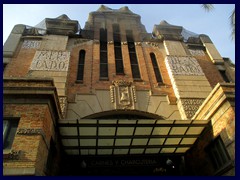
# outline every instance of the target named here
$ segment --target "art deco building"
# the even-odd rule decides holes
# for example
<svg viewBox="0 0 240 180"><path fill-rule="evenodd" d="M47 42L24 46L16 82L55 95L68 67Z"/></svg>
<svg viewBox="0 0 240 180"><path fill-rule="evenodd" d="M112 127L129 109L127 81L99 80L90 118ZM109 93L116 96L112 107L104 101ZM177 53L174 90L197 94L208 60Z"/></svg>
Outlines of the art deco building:
<svg viewBox="0 0 240 180"><path fill-rule="evenodd" d="M221 56L208 36L191 33L179 25L172 25L164 20L153 26L152 33L147 32L141 21L141 17L125 7L118 9L112 9L101 5L98 10L90 13L84 27L80 27L78 21L69 19L67 15L62 15L56 18L47 18L34 27L17 24L13 29L4 45L3 52L4 71L3 76L3 175L33 175L37 176L54 175L208 175L235 175L235 66L230 59Z"/></svg>

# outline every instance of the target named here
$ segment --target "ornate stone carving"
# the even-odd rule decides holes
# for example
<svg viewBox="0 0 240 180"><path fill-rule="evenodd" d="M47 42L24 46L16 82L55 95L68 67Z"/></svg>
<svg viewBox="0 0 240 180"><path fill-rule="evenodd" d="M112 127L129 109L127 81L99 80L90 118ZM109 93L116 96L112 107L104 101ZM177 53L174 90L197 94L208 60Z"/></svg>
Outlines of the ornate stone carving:
<svg viewBox="0 0 240 180"><path fill-rule="evenodd" d="M21 157L20 156L21 151L19 150L20 151L11 150L8 154L4 154L3 157L4 160L17 160Z"/></svg>
<svg viewBox="0 0 240 180"><path fill-rule="evenodd" d="M188 98L190 99L180 99L181 103L182 106L187 118L190 118L194 116L194 115L201 105L203 103L204 99L196 98L190 98L192 99Z"/></svg>
<svg viewBox="0 0 240 180"><path fill-rule="evenodd" d="M203 50L197 50L189 49L190 54L194 56L205 56L205 54Z"/></svg>
<svg viewBox="0 0 240 180"><path fill-rule="evenodd" d="M69 62L70 56L70 52L64 51L37 51L33 59L30 69L33 70L42 70L61 71L67 71L68 69Z"/></svg>
<svg viewBox="0 0 240 180"><path fill-rule="evenodd" d="M65 96L59 96L59 101L61 110L63 117L65 117L67 105L67 97Z"/></svg>
<svg viewBox="0 0 240 180"><path fill-rule="evenodd" d="M108 41L108 44L113 44L113 41Z"/></svg>
<svg viewBox="0 0 240 180"><path fill-rule="evenodd" d="M17 130L17 134L24 135L39 135L40 134L41 136L42 132L43 134L42 129L38 129L28 128L21 128Z"/></svg>
<svg viewBox="0 0 240 180"><path fill-rule="evenodd" d="M112 84L114 85L110 86L110 90L111 102L115 104L114 105L115 109L134 109L135 107L136 97L135 88L136 87L132 86L132 82L130 82L123 80L119 80L121 81L113 81Z"/></svg>
<svg viewBox="0 0 240 180"><path fill-rule="evenodd" d="M120 43L123 45L127 45L128 44L127 41L125 41Z"/></svg>
<svg viewBox="0 0 240 180"><path fill-rule="evenodd" d="M135 46L141 46L143 44L140 42L135 42Z"/></svg>
<svg viewBox="0 0 240 180"><path fill-rule="evenodd" d="M195 58L190 56L168 56L165 58L165 62L168 70L169 71L174 75L193 75L200 76L204 75L204 74L199 64Z"/></svg>
<svg viewBox="0 0 240 180"><path fill-rule="evenodd" d="M36 49L40 47L41 41L26 40L23 42L22 48L29 49L31 48Z"/></svg>

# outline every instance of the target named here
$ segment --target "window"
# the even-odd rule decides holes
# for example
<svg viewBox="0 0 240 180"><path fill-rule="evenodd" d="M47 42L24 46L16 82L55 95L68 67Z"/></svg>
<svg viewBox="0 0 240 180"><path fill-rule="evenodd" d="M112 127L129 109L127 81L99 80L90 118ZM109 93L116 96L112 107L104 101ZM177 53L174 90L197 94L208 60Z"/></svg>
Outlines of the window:
<svg viewBox="0 0 240 180"><path fill-rule="evenodd" d="M124 74L123 60L122 57L121 42L120 29L118 24L113 24L113 34L114 46L115 58L116 74Z"/></svg>
<svg viewBox="0 0 240 180"><path fill-rule="evenodd" d="M18 120L10 120L6 119L4 120L3 121L3 149L11 149L12 145L16 132L18 125Z"/></svg>
<svg viewBox="0 0 240 180"><path fill-rule="evenodd" d="M79 60L78 65L77 80L79 81L83 81L84 70L85 56L85 50L81 50L79 53Z"/></svg>
<svg viewBox="0 0 240 180"><path fill-rule="evenodd" d="M226 72L225 70L219 70L220 73L222 77L225 82L230 82L229 78L227 77Z"/></svg>
<svg viewBox="0 0 240 180"><path fill-rule="evenodd" d="M127 30L126 32L127 36L127 40L129 53L130 60L132 72L132 75L134 79L139 79L141 78L139 69L137 57L135 47L134 41L132 33L132 30Z"/></svg>
<svg viewBox="0 0 240 180"><path fill-rule="evenodd" d="M107 47L107 29L105 29L101 28L100 31L100 79L108 79L108 58L107 54L108 56Z"/></svg>
<svg viewBox="0 0 240 180"><path fill-rule="evenodd" d="M225 167L228 163L230 161L230 157L221 138L219 135L206 149L210 157L214 167L216 171L221 169Z"/></svg>
<svg viewBox="0 0 240 180"><path fill-rule="evenodd" d="M150 53L150 55L152 63L154 70L155 76L158 83L162 83L162 79L159 69L156 58L154 53Z"/></svg>

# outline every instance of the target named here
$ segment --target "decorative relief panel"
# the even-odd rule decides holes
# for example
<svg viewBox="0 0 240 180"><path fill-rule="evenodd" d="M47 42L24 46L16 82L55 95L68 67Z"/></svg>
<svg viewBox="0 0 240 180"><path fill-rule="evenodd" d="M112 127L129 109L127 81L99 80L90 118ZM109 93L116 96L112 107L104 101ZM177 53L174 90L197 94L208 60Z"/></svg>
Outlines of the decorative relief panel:
<svg viewBox="0 0 240 180"><path fill-rule="evenodd" d="M21 151L20 150L16 151L17 150L11 150L8 154L4 154L3 157L4 160L19 160L20 158Z"/></svg>
<svg viewBox="0 0 240 180"><path fill-rule="evenodd" d="M165 62L168 70L169 71L174 75L194 75L199 76L204 75L204 74L199 64L195 58L190 56L168 56L165 58Z"/></svg>
<svg viewBox="0 0 240 180"><path fill-rule="evenodd" d="M187 118L192 118L203 102L205 100L203 99L196 98L194 99L190 98L192 99L181 99L180 102L181 100L181 104L183 108Z"/></svg>
<svg viewBox="0 0 240 180"><path fill-rule="evenodd" d="M38 49L40 47L41 41L37 41L25 40L23 43L22 48L31 49L29 48Z"/></svg>
<svg viewBox="0 0 240 180"><path fill-rule="evenodd" d="M64 118L66 114L67 104L67 97L65 96L59 96L59 101L62 115L63 115Z"/></svg>
<svg viewBox="0 0 240 180"><path fill-rule="evenodd" d="M37 51L33 59L30 69L33 70L39 70L58 71L67 71L68 69L69 62L70 56L70 52L64 51Z"/></svg>
<svg viewBox="0 0 240 180"><path fill-rule="evenodd" d="M189 49L190 54L194 56L205 56L205 54L203 50L197 50Z"/></svg>
<svg viewBox="0 0 240 180"><path fill-rule="evenodd" d="M112 84L113 84L110 88L111 102L115 104L114 105L115 109L134 109L135 107L136 99L135 86L132 86L132 82L128 82L123 80L118 80L120 81L113 81Z"/></svg>

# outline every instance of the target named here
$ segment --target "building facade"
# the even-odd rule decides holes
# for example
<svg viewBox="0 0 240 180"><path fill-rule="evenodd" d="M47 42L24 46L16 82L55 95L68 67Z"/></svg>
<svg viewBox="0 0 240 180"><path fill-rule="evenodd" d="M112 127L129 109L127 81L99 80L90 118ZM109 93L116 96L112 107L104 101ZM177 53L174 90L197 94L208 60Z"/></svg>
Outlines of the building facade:
<svg viewBox="0 0 240 180"><path fill-rule="evenodd" d="M62 15L56 18L47 18L34 27L23 25L15 25L4 45L3 52L3 138L4 142L3 153L3 175L32 175L39 176L62 175L214 175L235 175L235 66L230 59L221 56L211 40L207 35L197 35L186 30L181 26L172 25L162 20L160 24L154 25L152 33L148 33L141 21L141 17L130 10L126 6L119 9L112 9L102 5L98 10L90 13L84 28L80 28L78 21L69 19L67 15Z"/></svg>

